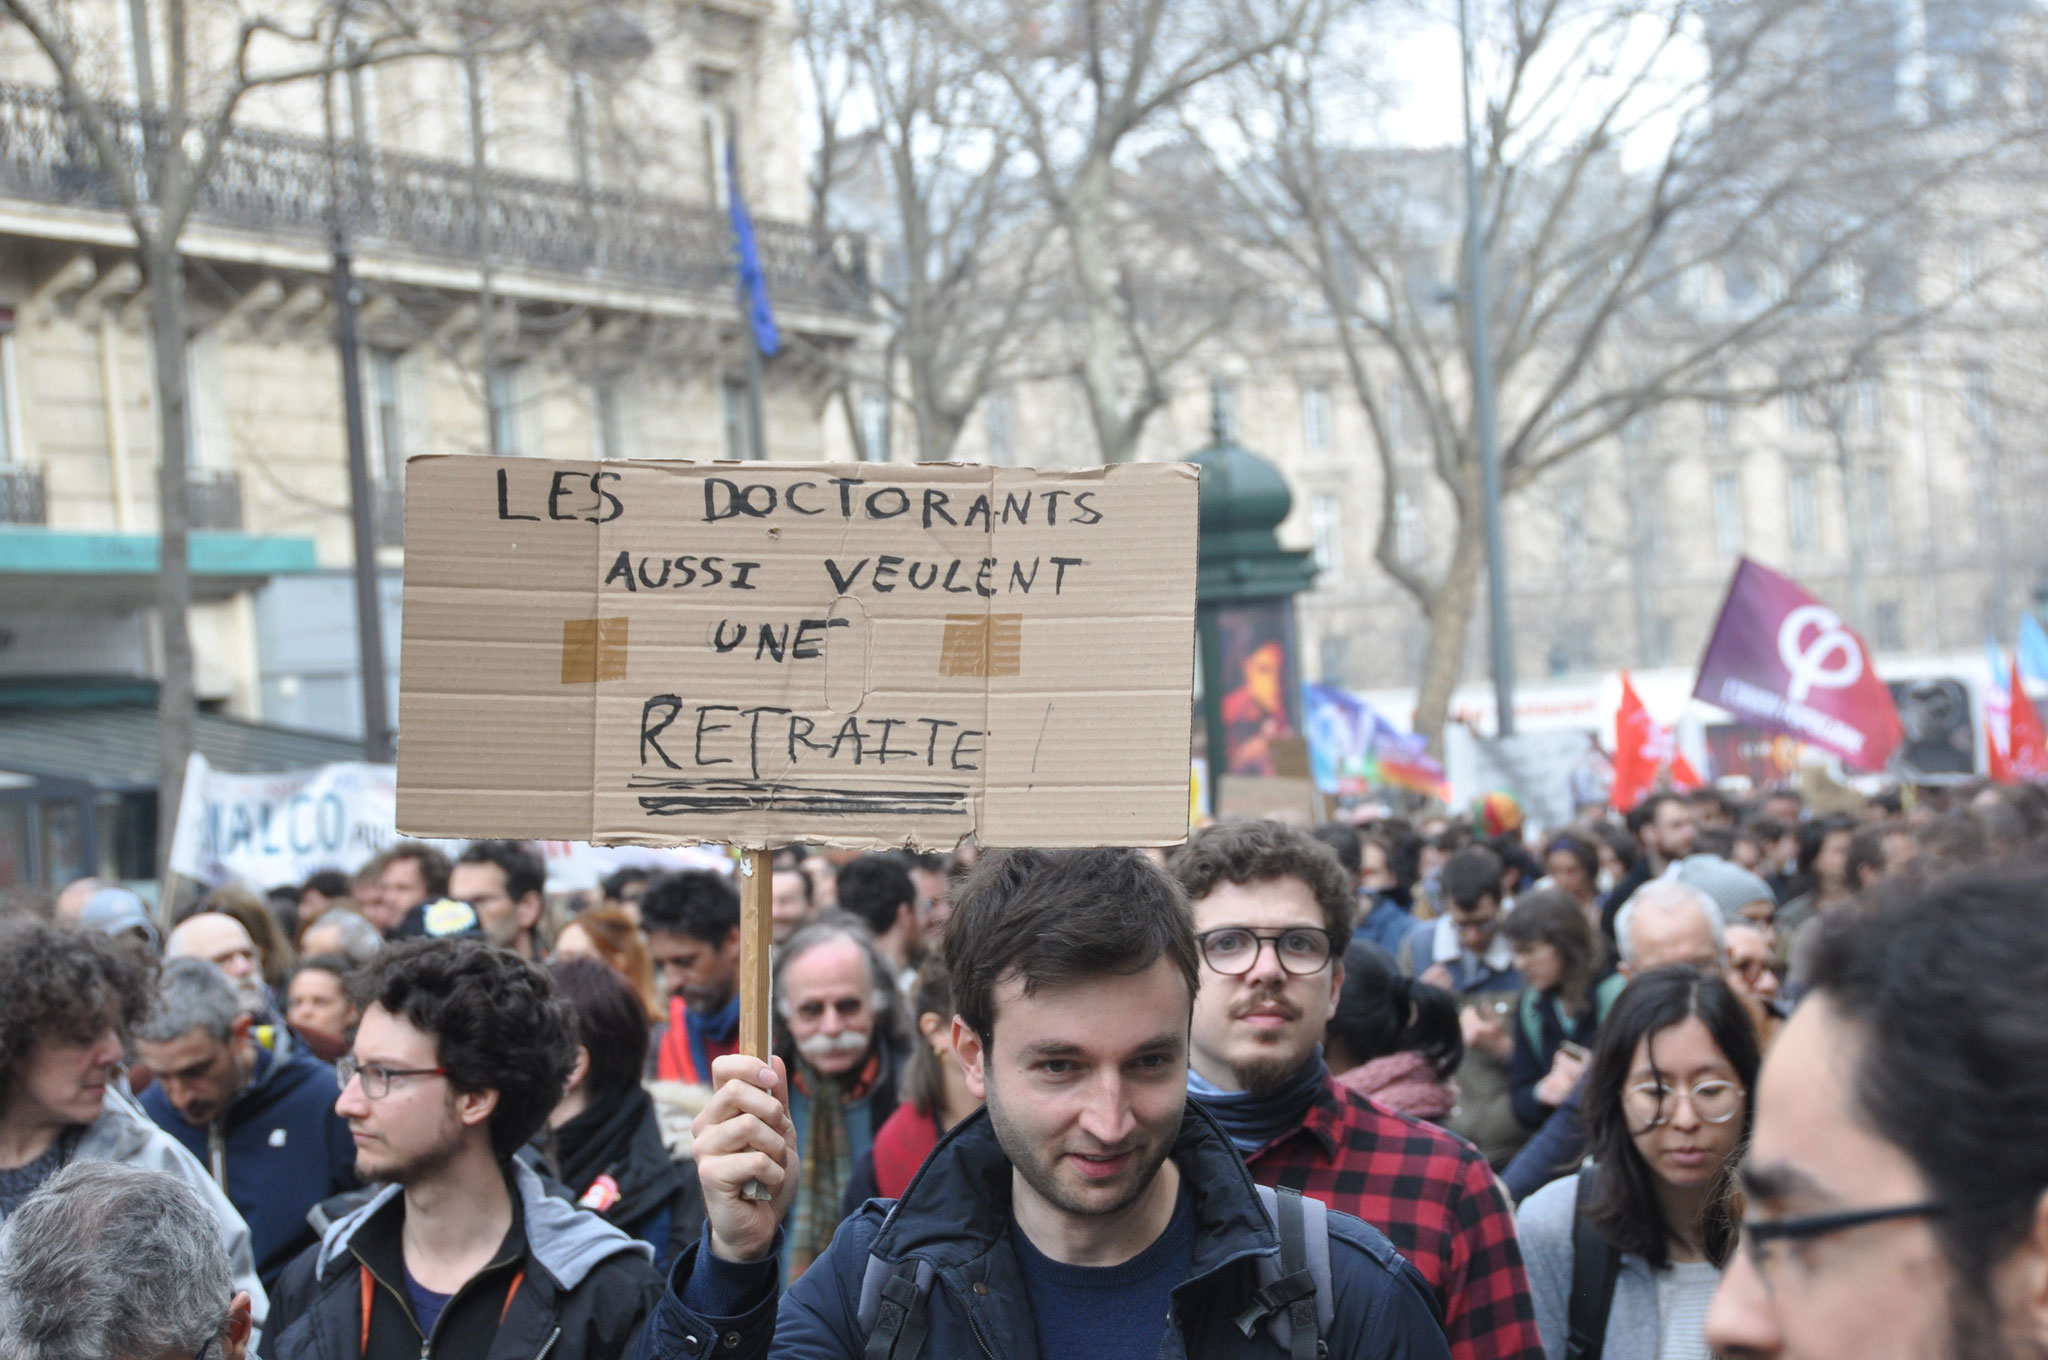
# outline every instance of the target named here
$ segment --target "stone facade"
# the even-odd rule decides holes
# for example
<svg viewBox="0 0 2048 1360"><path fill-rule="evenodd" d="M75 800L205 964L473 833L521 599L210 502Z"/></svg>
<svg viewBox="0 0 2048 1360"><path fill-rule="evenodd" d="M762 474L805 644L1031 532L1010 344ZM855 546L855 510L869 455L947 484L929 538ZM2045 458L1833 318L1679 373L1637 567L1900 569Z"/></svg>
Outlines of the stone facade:
<svg viewBox="0 0 2048 1360"><path fill-rule="evenodd" d="M353 560L347 461L329 246L336 181L354 252L365 418L379 506L380 564L394 574L403 562L402 485L406 457L489 452L564 458L717 458L748 455L747 338L736 303L722 146L732 136L787 348L765 364L762 408L770 458L848 458L852 447L837 375L846 355L874 342L862 240L818 237L805 225L787 0L704 0L612 65L571 70L539 46L482 58L486 228L478 228L466 62L436 57L371 67L334 85L341 174L334 176L317 84L252 93L183 243L188 265L191 505L194 529L311 542L318 572L331 575ZM124 221L95 195L90 160L42 59L16 25L0 25L0 534L149 535L157 530L157 404L141 285ZM104 627L64 627L93 603L70 599L55 617L31 573L0 582L0 677L88 672L152 673L143 588L106 603ZM292 657L263 640L252 580L194 603L200 696L236 715L259 719L291 689ZM103 30L98 67L115 100L133 97L134 67L120 0L81 7ZM360 718L286 705L295 720L351 731ZM309 581L309 603L334 593Z"/></svg>

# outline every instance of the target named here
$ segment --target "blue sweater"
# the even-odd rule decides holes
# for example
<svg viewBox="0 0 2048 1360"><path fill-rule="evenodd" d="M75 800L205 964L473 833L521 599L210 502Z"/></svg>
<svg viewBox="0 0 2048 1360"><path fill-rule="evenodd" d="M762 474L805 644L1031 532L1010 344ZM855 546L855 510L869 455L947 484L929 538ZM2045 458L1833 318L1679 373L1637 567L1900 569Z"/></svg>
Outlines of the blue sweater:
<svg viewBox="0 0 2048 1360"><path fill-rule="evenodd" d="M1040 1252L1013 1223L1011 1236L1036 1326L1041 1356L1086 1356L1101 1360L1151 1360L1160 1355L1171 1312L1173 1290L1190 1275L1195 1241L1194 1197L1183 1183L1171 1221L1156 1241L1129 1261L1109 1267L1081 1267L1058 1262Z"/></svg>

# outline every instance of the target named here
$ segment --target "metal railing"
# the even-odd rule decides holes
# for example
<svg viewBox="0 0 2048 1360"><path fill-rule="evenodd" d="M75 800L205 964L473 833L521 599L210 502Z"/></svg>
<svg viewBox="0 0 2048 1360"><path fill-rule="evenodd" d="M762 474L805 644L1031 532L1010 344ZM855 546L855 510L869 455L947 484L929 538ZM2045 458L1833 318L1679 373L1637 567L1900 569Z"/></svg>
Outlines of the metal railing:
<svg viewBox="0 0 2048 1360"><path fill-rule="evenodd" d="M342 143L246 127L230 134L194 214L209 225L327 241L339 184L341 217L360 250L418 254L471 262L478 258L480 237L469 165ZM492 172L484 195L492 260L500 266L601 278L728 299L736 281L730 226L723 212L703 205ZM113 184L81 123L55 90L0 84L0 195L109 211L119 206ZM801 224L757 219L754 227L772 299L861 316L871 309L865 240L851 233L818 233ZM134 106L108 106L115 136L140 162L146 123ZM341 175L333 175L330 154L342 159Z"/></svg>
<svg viewBox="0 0 2048 1360"><path fill-rule="evenodd" d="M48 518L44 472L40 466L0 464L0 524L21 525L46 525Z"/></svg>
<svg viewBox="0 0 2048 1360"><path fill-rule="evenodd" d="M205 531L240 531L243 527L242 496L238 472L226 469L189 469L187 475L187 516L189 529Z"/></svg>

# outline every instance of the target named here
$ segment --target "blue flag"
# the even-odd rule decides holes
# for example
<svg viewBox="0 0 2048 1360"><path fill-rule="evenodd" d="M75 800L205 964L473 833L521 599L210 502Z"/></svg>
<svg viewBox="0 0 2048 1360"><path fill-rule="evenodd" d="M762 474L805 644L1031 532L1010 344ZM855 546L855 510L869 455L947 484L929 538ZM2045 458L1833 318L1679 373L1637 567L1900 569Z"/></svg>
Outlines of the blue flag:
<svg viewBox="0 0 2048 1360"><path fill-rule="evenodd" d="M2048 636L2035 616L2029 611L2022 611L2017 650L2019 665L2025 679L2048 684Z"/></svg>
<svg viewBox="0 0 2048 1360"><path fill-rule="evenodd" d="M725 154L729 193L729 212L741 283L746 299L749 321L757 347L763 355L774 356L781 348L778 326L771 305L753 223L741 192L733 143L729 138Z"/></svg>

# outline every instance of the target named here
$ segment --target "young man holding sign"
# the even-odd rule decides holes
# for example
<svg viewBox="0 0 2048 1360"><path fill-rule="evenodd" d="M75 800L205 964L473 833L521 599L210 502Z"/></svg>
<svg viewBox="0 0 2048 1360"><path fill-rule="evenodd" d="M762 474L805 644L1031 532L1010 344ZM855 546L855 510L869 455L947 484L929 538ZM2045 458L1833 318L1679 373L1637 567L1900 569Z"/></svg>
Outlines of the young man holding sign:
<svg viewBox="0 0 2048 1360"><path fill-rule="evenodd" d="M873 1343L898 1356L1119 1357L1316 1355L1441 1360L1448 1354L1428 1286L1377 1231L1339 1212L1305 1238L1292 1200L1268 1209L1221 1129L1185 1101L1190 1021L1200 970L1191 914L1180 887L1136 852L1091 850L990 853L961 892L944 947L958 1010L953 1037L971 1092L987 1106L948 1133L895 1207L873 1202L841 1227L823 1257L778 1301L779 1224L801 1177L782 1066L735 1054L715 1061L716 1095L695 1124L695 1151L708 1214L707 1237L683 1256L642 1343L642 1357L865 1356ZM744 1196L750 1180L769 1188L768 1201Z"/></svg>

